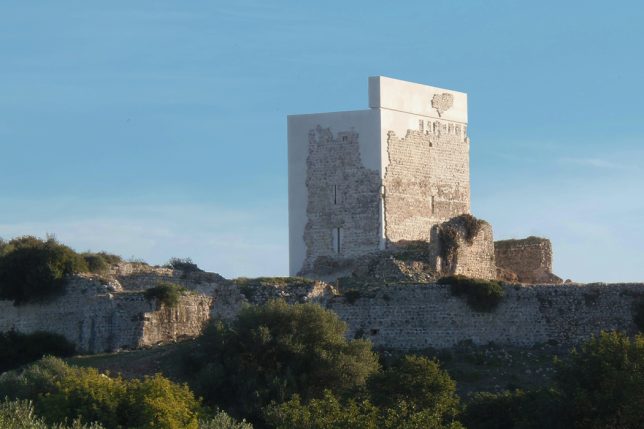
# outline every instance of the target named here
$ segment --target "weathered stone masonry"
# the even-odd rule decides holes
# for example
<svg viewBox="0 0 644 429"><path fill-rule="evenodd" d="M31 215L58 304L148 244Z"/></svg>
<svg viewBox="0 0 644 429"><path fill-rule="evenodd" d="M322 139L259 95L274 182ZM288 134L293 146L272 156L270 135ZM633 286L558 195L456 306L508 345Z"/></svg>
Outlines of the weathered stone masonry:
<svg viewBox="0 0 644 429"><path fill-rule="evenodd" d="M505 295L497 308L489 313L472 311L462 299L451 295L449 286L432 284L414 284L394 285L366 291L356 301L350 302L331 286L322 282L293 283L286 287L278 285L254 285L244 289L228 281L212 284L207 295L197 292L183 296L176 307L169 308L145 299L141 292L114 292L99 279L79 275L69 284L67 294L48 304L15 306L9 301L0 301L0 332L14 330L27 333L42 330L61 334L77 345L82 352L99 352L149 346L198 335L206 322L211 319L232 319L246 303L261 304L270 299L283 299L290 303L314 302L335 312L348 324L348 338L361 336L371 340L375 346L398 349L446 348L465 340L481 345L489 343L526 346L552 341L568 346L576 344L601 330L621 330L632 335L636 330L633 321L634 304L644 299L644 284L616 284L504 286ZM159 276L155 279L153 270L146 270L149 288L169 274L165 269L157 269ZM190 282L185 284L195 289L200 284ZM180 272L172 272L171 276L186 277ZM145 284L137 282L144 290ZM197 273L208 277L209 273Z"/></svg>
<svg viewBox="0 0 644 429"><path fill-rule="evenodd" d="M330 301L328 307L339 315L349 326L349 337L363 336L369 339L377 346L400 349L445 348L453 346L462 341L469 341L481 345L490 343L520 346L529 346L550 341L569 346L578 343L603 330L620 330L633 335L637 330L633 322L633 304L644 295L644 284L591 284L562 286L552 285L516 286L504 286L506 296L492 313L473 312L462 299L452 296L447 285L413 285L390 286L358 299L352 304L340 296Z"/></svg>
<svg viewBox="0 0 644 429"><path fill-rule="evenodd" d="M561 279L552 273L552 246L550 240L544 238L534 237L529 237L525 239L495 241L494 246L496 264L504 276L515 274L517 281L527 283L561 283Z"/></svg>
<svg viewBox="0 0 644 429"><path fill-rule="evenodd" d="M307 173L306 184L308 191L307 213L308 219L304 234L307 252L303 272L312 270L317 259L321 257L340 259L353 257L377 250L379 245L380 205L380 181L378 172L365 168L361 162L358 134L352 131L342 131L334 135L332 129L319 127L315 130L311 130L309 137L309 154L307 160Z"/></svg>
<svg viewBox="0 0 644 429"><path fill-rule="evenodd" d="M198 335L204 324L209 318L213 298L199 294L192 294L181 297L179 304L172 308L157 306L156 302L147 300L140 292L112 292L99 279L79 276L72 279L68 285L66 294L49 303L14 306L12 301L0 301L0 332L14 330L25 333L40 331L46 331L60 334L76 345L81 352L100 352L149 346Z"/></svg>
<svg viewBox="0 0 644 429"><path fill-rule="evenodd" d="M399 138L394 131L388 131L387 150L389 160L384 179L385 232L388 241L395 242L402 240L428 240L432 226L464 213L470 212L469 162L469 142L465 134L465 129L459 124L447 123L443 121L428 121L418 130L407 130L405 138Z"/></svg>

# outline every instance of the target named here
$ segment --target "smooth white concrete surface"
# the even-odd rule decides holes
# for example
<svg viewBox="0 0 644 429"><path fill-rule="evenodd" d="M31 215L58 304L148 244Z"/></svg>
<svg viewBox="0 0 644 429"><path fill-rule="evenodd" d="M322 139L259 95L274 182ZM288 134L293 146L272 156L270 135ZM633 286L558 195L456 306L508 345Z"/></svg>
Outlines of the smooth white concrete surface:
<svg viewBox="0 0 644 429"><path fill-rule="evenodd" d="M369 108L377 108L395 110L454 122L467 123L467 97L466 93L419 84L381 76L369 77ZM442 94L451 94L453 98L453 106L439 115L437 110L432 105L433 96Z"/></svg>

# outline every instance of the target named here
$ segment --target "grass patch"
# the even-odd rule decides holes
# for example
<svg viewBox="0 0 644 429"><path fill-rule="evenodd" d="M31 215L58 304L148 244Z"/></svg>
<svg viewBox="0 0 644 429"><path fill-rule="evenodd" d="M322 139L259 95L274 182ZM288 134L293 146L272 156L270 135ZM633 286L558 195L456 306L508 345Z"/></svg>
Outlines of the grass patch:
<svg viewBox="0 0 644 429"><path fill-rule="evenodd" d="M504 291L502 285L497 281L478 279L474 279L463 276L450 276L439 279L438 283L450 285L450 290L453 296L457 296L465 299L469 307L473 310L481 312L491 312L498 306L504 295Z"/></svg>

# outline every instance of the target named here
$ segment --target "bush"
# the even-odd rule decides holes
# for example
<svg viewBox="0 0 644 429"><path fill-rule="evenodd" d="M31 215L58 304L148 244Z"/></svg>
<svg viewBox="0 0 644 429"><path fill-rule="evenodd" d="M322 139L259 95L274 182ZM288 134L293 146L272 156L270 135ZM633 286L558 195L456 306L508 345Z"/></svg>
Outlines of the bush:
<svg viewBox="0 0 644 429"><path fill-rule="evenodd" d="M53 237L43 241L34 237L27 236L12 240L4 245L0 261L0 299L13 300L16 305L42 300L63 293L66 277L75 273L87 271L88 267L84 259L70 248L59 243Z"/></svg>
<svg viewBox="0 0 644 429"><path fill-rule="evenodd" d="M41 395L47 395L56 391L55 381L69 376L71 369L61 360L54 357L46 357L35 363L28 366L21 370L11 371L0 375L0 398L21 399L28 399L35 400Z"/></svg>
<svg viewBox="0 0 644 429"><path fill-rule="evenodd" d="M175 384L159 375L138 380L125 380L119 377L114 378L100 373L95 368L77 368L68 366L58 359L48 358L29 367L21 373L7 373L0 377L0 393L8 394L11 399L33 400L37 413L50 423L54 423L79 417L86 421L97 421L109 429L116 428L150 429L155 428L171 429L188 428L197 429L201 405L187 386Z"/></svg>
<svg viewBox="0 0 644 429"><path fill-rule="evenodd" d="M297 394L288 402L280 404L271 404L266 410L266 419L275 429L316 429L339 428L385 429L463 429L458 422L443 423L430 412L416 408L405 402L400 402L391 408L378 408L368 400L358 401L353 399L343 402L327 390L321 399L313 399L306 403L302 403L301 399Z"/></svg>
<svg viewBox="0 0 644 429"><path fill-rule="evenodd" d="M93 252L85 252L81 254L90 272L95 273L103 273L109 270L110 266L117 264L123 261L120 256L109 254L105 252L91 253Z"/></svg>
<svg viewBox="0 0 644 429"><path fill-rule="evenodd" d="M171 283L160 283L155 287L146 289L144 293L145 298L149 300L157 300L157 302L168 307L174 307L179 303L180 297L188 292L187 288Z"/></svg>
<svg viewBox="0 0 644 429"><path fill-rule="evenodd" d="M496 393L485 392L474 394L461 417L461 421L467 428L480 429L564 429L568 427L561 419L561 412L562 403L558 393L550 388L537 391L527 392L519 390Z"/></svg>
<svg viewBox="0 0 644 429"><path fill-rule="evenodd" d="M535 429L540 428L563 429L573 428L584 429L599 429L610 428L631 429L640 428L644 417L644 397L644 335L639 335L632 340L620 333L602 333L572 351L568 359L558 362L554 387L531 392L515 391L496 394L482 393L475 395L463 414L462 421L467 427L485 429Z"/></svg>
<svg viewBox="0 0 644 429"><path fill-rule="evenodd" d="M434 416L437 421L452 420L457 415L459 406L459 397L455 394L456 384L445 371L440 368L437 362L421 356L407 355L393 366L371 377L368 383L371 401L379 407L394 408L403 402L415 409L422 410Z"/></svg>
<svg viewBox="0 0 644 429"><path fill-rule="evenodd" d="M174 269L182 271L184 275L189 273L196 272L204 272L189 258L184 259L180 258L171 258L165 267Z"/></svg>
<svg viewBox="0 0 644 429"><path fill-rule="evenodd" d="M73 355L75 351L75 346L64 337L60 335L46 332L37 332L30 334L24 334L11 331L4 333L0 333L0 373L40 359L45 355L51 355L61 357L65 357Z"/></svg>
<svg viewBox="0 0 644 429"><path fill-rule="evenodd" d="M559 363L556 374L556 382L566 404L567 420L572 423L568 427L595 429L611 427L629 429L640 428L644 417L643 405L644 401L644 341L644 335L640 334L631 340L620 332L601 333L571 353L570 359Z"/></svg>
<svg viewBox="0 0 644 429"><path fill-rule="evenodd" d="M253 429L252 425L244 420L240 422L235 420L226 413L222 411L220 411L211 418L207 420L203 420L199 422L199 429Z"/></svg>
<svg viewBox="0 0 644 429"><path fill-rule="evenodd" d="M296 393L307 399L320 396L326 388L340 393L365 385L368 376L379 368L377 357L372 351L370 343L363 340L348 341L345 336L347 326L336 314L313 304L298 304L290 306L281 301L272 301L262 306L251 306L244 308L229 326L219 322L208 327L197 342L197 347L186 356L186 369L193 372L194 383L199 393L212 403L219 405L236 416L245 416L254 420L261 420L261 409L272 401L283 402Z"/></svg>
<svg viewBox="0 0 644 429"><path fill-rule="evenodd" d="M478 279L473 279L462 276L450 276L442 278L437 282L440 284L447 284L451 286L450 290L453 296L465 297L468 305L471 309L481 312L488 312L492 311L498 306L504 295L504 291L502 285L497 281Z"/></svg>
<svg viewBox="0 0 644 429"><path fill-rule="evenodd" d="M640 298L634 305L633 312L633 321L636 326L640 332L644 332L644 298Z"/></svg>
<svg viewBox="0 0 644 429"><path fill-rule="evenodd" d="M74 420L71 426L60 424L56 424L52 426L48 425L44 420L36 416L33 405L30 401L10 401L6 400L0 403L0 428L5 429L104 429L101 425L96 423L88 425L82 424L80 420Z"/></svg>

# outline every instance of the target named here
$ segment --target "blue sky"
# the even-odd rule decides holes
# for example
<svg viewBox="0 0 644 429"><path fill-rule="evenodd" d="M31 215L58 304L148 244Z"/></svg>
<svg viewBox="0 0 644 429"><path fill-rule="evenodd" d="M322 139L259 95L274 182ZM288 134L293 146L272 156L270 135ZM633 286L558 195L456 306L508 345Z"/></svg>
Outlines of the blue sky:
<svg viewBox="0 0 644 429"><path fill-rule="evenodd" d="M367 76L382 75L468 92L469 96L473 214L492 222L497 239L540 234L553 239L556 274L579 281L644 281L644 28L644 5L636 1L601 2L435 1L400 2L206 1L63 1L37 2L4 0L0 6L0 237L51 233L78 250L105 250L159 264L174 256L190 257L202 267L228 276L285 275L288 269L286 114L367 108Z"/></svg>

